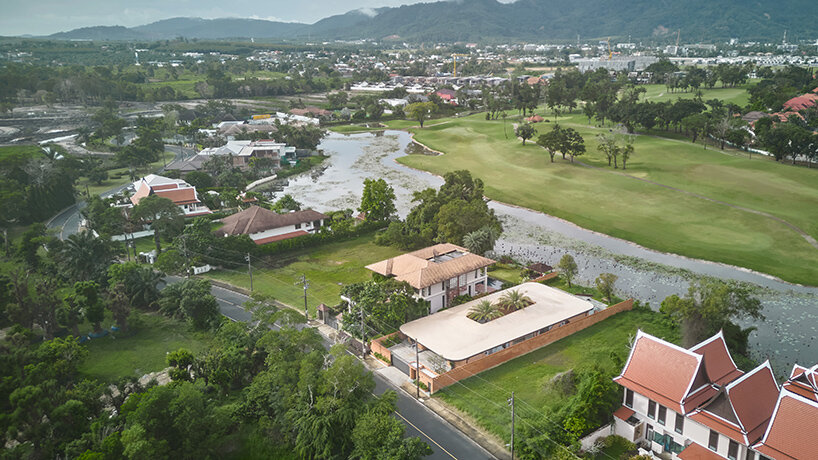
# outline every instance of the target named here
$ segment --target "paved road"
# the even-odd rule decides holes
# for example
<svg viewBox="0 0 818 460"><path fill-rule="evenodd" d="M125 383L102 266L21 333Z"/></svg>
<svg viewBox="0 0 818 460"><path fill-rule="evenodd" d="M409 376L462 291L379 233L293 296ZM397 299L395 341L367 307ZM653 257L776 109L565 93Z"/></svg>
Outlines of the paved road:
<svg viewBox="0 0 818 460"><path fill-rule="evenodd" d="M450 424L400 389L396 388L379 374L373 373L376 385L374 393L379 395L388 390L395 390L398 396L397 403L397 416L406 426L408 436L417 436L427 442L434 452L426 458L436 460L472 460L493 459L494 457ZM246 295L217 286L213 286L211 292L216 298L222 314L233 321L251 322L251 314L241 307L248 299ZM173 283L181 281L182 277L168 276L166 281ZM324 342L327 347L333 345L324 337Z"/></svg>
<svg viewBox="0 0 818 460"><path fill-rule="evenodd" d="M82 218L80 212L87 204L83 201L79 201L74 205L64 210L49 221L46 225L48 229L60 229L58 236L59 239L63 240L78 232ZM164 150L174 153L175 156L174 161L190 156L196 150L173 145L166 145ZM100 194L101 197L106 198L119 193L131 184L128 183L123 185L110 189ZM161 168L159 172L165 169Z"/></svg>

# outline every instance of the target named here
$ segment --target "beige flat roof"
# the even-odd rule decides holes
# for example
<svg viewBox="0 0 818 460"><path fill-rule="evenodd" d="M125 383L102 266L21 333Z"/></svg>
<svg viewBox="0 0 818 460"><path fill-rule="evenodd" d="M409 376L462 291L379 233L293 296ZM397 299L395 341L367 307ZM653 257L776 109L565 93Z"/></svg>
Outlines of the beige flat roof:
<svg viewBox="0 0 818 460"><path fill-rule="evenodd" d="M551 325L557 324L565 320L593 309L594 304L561 290L537 283L528 282L436 313L405 324L400 327L401 332L447 360L456 361L462 360L491 349ZM481 324L467 317L469 310L480 301L488 300L495 304L506 291L518 289L535 303L527 307L486 323Z"/></svg>

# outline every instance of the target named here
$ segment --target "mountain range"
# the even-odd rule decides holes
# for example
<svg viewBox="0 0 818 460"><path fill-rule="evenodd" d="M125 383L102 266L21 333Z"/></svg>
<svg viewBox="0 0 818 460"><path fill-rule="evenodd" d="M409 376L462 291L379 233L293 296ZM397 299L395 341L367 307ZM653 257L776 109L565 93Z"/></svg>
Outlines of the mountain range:
<svg viewBox="0 0 818 460"><path fill-rule="evenodd" d="M512 3L500 3L495 0L456 0L381 8L374 10L354 10L342 15L330 16L312 24L233 18L212 19L190 18L173 18L135 27L109 26L87 27L48 36L59 39L128 40L162 40L180 37L206 39L389 39L416 42L574 40L576 36L641 40L645 39L674 40L678 32L688 41L712 41L738 38L742 40L779 41L786 30L791 40L805 39L814 40L818 33L814 27L818 19L818 10L812 0L573 0L518 0Z"/></svg>

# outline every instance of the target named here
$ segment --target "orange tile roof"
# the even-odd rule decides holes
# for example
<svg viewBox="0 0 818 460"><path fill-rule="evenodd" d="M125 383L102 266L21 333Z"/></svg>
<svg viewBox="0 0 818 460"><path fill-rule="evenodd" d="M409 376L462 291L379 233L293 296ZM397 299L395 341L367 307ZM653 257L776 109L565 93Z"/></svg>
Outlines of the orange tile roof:
<svg viewBox="0 0 818 460"><path fill-rule="evenodd" d="M710 381L719 385L723 385L741 376L744 373L738 369L727 348L722 331L719 331L716 335L691 348L689 350L702 355L705 368Z"/></svg>
<svg viewBox="0 0 818 460"><path fill-rule="evenodd" d="M767 427L780 391L769 363L766 362L756 368L727 386L726 390L736 415L748 438L745 444L757 441L763 434Z"/></svg>
<svg viewBox="0 0 818 460"><path fill-rule="evenodd" d="M645 333L639 330L629 357L622 374L614 379L618 384L649 397L677 412L686 413L695 407L684 408L685 402L692 393L707 396L708 391L701 388L708 383L704 377L702 362L702 356Z"/></svg>
<svg viewBox="0 0 818 460"><path fill-rule="evenodd" d="M818 99L818 94L807 93L803 95L795 97L785 102L783 106L795 111L799 111L815 106Z"/></svg>
<svg viewBox="0 0 818 460"><path fill-rule="evenodd" d="M150 186L146 182L142 181L138 190L130 197L130 201L135 205L137 205L141 199L150 195L152 191Z"/></svg>
<svg viewBox="0 0 818 460"><path fill-rule="evenodd" d="M690 443L683 451L678 454L678 458L682 460L724 460L724 458L707 448L695 443Z"/></svg>
<svg viewBox="0 0 818 460"><path fill-rule="evenodd" d="M413 288L419 289L427 287L475 270L492 265L495 261L469 252L464 248L450 243L442 243L369 265L365 268L385 276L394 276L396 280L408 282ZM445 256L456 251L463 255L449 259L435 261L434 257Z"/></svg>
<svg viewBox="0 0 818 460"><path fill-rule="evenodd" d="M761 441L752 447L757 451L776 460L818 460L818 452L814 444L818 428L818 403L786 391L782 391L770 425Z"/></svg>
<svg viewBox="0 0 818 460"><path fill-rule="evenodd" d="M744 445L750 445L760 439L766 429L778 398L779 389L768 361L726 386L719 394L705 405L691 414L690 418Z"/></svg>
<svg viewBox="0 0 818 460"><path fill-rule="evenodd" d="M616 410L613 414L613 416L625 421L633 415L634 415L635 411L625 406L621 406L620 408Z"/></svg>
<svg viewBox="0 0 818 460"><path fill-rule="evenodd" d="M154 190L154 194L161 197L169 199L175 204L180 205L198 203L199 201L196 196L195 189L193 188L185 188L181 189Z"/></svg>

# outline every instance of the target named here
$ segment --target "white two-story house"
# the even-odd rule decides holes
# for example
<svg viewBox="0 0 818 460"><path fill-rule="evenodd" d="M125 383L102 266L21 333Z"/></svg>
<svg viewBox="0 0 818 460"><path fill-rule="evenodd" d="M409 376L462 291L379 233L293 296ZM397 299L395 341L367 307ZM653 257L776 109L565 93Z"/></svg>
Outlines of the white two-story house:
<svg viewBox="0 0 818 460"><path fill-rule="evenodd" d="M368 265L367 269L384 276L407 282L415 291L415 296L430 302L431 314L450 306L454 297L461 295L473 296L487 291L487 268L496 262L485 257L471 253L467 249L453 244L443 243Z"/></svg>
<svg viewBox="0 0 818 460"><path fill-rule="evenodd" d="M174 179L156 175L150 174L133 183L134 193L129 199L133 206L138 205L141 199L151 195L155 195L169 199L180 208L183 213L184 217L195 217L213 213L209 208L200 201L195 187L180 179Z"/></svg>
<svg viewBox="0 0 818 460"><path fill-rule="evenodd" d="M774 437L772 444L765 442L784 394L791 393L789 383L779 388L768 361L746 373L737 368L728 350L721 332L690 349L685 349L640 331L634 341L629 358L621 374L614 379L624 390L623 406L614 413L614 432L643 447L654 455L666 458L686 460L763 460L818 459L818 450L799 447L797 440L808 429L818 436L818 397L814 398L814 421L801 420L795 435L783 438L789 443L783 449L800 454L792 456L773 449L782 449L782 436ZM818 395L818 390L814 384L807 393ZM797 396L786 397L787 403L796 400ZM803 437L803 443L811 445L812 441Z"/></svg>

